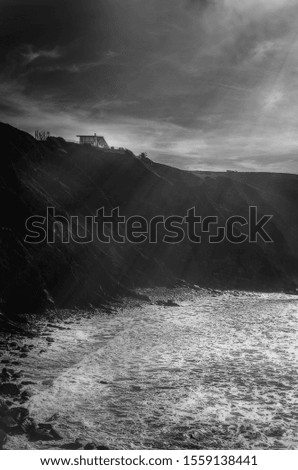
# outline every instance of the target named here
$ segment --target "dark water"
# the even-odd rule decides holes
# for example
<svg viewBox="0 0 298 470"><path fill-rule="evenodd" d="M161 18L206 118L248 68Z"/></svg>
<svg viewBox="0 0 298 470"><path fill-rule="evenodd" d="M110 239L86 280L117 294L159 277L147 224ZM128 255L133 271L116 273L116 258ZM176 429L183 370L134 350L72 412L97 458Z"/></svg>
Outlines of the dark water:
<svg viewBox="0 0 298 470"><path fill-rule="evenodd" d="M200 292L183 290L171 291L154 290L145 292L153 299L174 298L180 307L164 307L127 300L116 315L80 313L71 317L68 312L60 312L61 319L55 324L68 329L59 330L47 325L48 320L40 320L39 328L42 335L30 341L35 347L22 362L26 378L38 384L31 387L33 394L29 402L30 412L39 423L55 415L56 428L69 439L82 438L102 443L114 449L185 448L225 449L230 448L259 449L298 449L298 370L297 365L298 297L281 294L265 294L225 293L214 295L205 291ZM56 447L49 443L28 443L23 436L10 439L10 447L19 448ZM49 335L56 340L49 344L44 337Z"/></svg>

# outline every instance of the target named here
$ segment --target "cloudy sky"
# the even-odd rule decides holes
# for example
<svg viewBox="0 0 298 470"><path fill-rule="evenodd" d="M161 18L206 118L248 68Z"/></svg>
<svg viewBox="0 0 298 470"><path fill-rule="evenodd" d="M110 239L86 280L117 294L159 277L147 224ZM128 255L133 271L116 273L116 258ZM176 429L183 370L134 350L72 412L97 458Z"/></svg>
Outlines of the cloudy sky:
<svg viewBox="0 0 298 470"><path fill-rule="evenodd" d="M30 132L37 128L49 129L52 134L75 140L75 134L96 132L105 136L110 145L127 147L138 153L145 150L152 159L186 169L282 171L298 173L298 0L0 0L0 119Z"/></svg>

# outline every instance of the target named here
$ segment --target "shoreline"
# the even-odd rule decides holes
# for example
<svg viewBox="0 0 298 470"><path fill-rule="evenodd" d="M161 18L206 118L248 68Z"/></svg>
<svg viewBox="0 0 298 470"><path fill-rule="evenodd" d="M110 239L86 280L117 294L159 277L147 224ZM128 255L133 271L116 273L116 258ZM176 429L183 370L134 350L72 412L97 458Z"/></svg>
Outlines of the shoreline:
<svg viewBox="0 0 298 470"><path fill-rule="evenodd" d="M48 443L52 443L51 449L63 449L106 450L110 449L103 444L76 439L71 440L62 434L55 419L55 414L44 421L37 420L30 415L29 398L34 394L37 383L26 379L26 374L20 367L29 354L35 351L40 355L55 342L55 331L70 329L71 327L61 326L62 321L55 311L42 313L41 318L47 318L46 332L36 330L33 334L27 332L24 327L23 333L0 333L0 352L5 354L0 362L0 450L9 449L11 444L13 449L17 450L12 443L15 439L22 441L21 447L25 449L34 449L34 443L47 444L44 449L48 449ZM78 313L81 317L82 311L66 311L69 325L74 324ZM32 344L32 340L38 338L37 344ZM40 340L43 344L44 349L40 349ZM93 312L87 312L87 316L92 316Z"/></svg>
<svg viewBox="0 0 298 470"><path fill-rule="evenodd" d="M17 449L17 442L21 440L23 449L42 448L48 449L50 444L52 449L110 449L106 443L80 439L64 435L55 414L42 420L30 415L30 397L41 389L43 385L51 386L50 381L38 384L32 380L29 380L22 368L26 362L28 356L33 355L42 357L43 353L49 350L56 340L61 341L62 336L69 335L78 329L80 321L98 316L99 320L101 315L105 317L113 316L132 307L137 308L149 305L164 310L166 315L167 308L181 307L179 299L190 302L194 299L209 297L223 297L222 302L232 297L253 297L263 295L256 292L207 290L196 287L190 288L181 287L179 288L151 288L138 290L139 296L133 298L127 297L116 302L112 302L103 309L49 311L40 315L30 316L30 322L24 328L24 334L16 333L8 334L1 333L0 342L0 349L3 356L1 360L0 379L0 446L4 449L8 448ZM276 293L278 299L281 294L286 300L298 300L283 293Z"/></svg>
<svg viewBox="0 0 298 470"><path fill-rule="evenodd" d="M90 317L103 314L108 315L115 315L129 305L143 303L155 304L160 307L176 307L180 306L173 300L179 290L204 294L208 294L212 291L214 295L219 295L219 291L212 289L205 289L198 286L188 286L180 288L158 288L138 289L134 291L130 291L123 298L114 300L99 308L92 307L88 310L77 309L49 310L40 314L26 315L27 323L23 325L22 330L9 333L10 339L4 340L5 333L0 332L0 351L6 355L0 361L0 409L0 449L5 449L9 439L16 437L23 437L23 442L31 448L30 443L39 442L52 442L55 449L91 449L103 450L109 448L101 443L85 442L75 438L72 442L61 434L59 427L55 420L55 415L45 422L38 422L30 416L29 410L26 405L34 392L29 389L38 384L24 380L24 371L17 369L22 365L20 359L26 359L29 353L37 349L37 345L30 344L30 340L37 338L44 338L44 347L38 351L40 355L55 342L54 333L60 330L71 330L71 325L75 324L77 317L82 318L82 316ZM47 331L39 330L38 321L46 320ZM148 296L152 295L161 299L155 298L155 302ZM69 324L69 327L61 326L62 322ZM30 331L30 327L35 329L34 333ZM37 320L37 325L33 323Z"/></svg>

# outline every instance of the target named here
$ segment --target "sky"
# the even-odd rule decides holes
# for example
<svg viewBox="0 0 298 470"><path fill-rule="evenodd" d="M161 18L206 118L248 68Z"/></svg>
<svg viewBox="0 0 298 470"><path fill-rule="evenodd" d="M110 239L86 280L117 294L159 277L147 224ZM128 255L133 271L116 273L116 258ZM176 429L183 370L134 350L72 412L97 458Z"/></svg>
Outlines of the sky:
<svg viewBox="0 0 298 470"><path fill-rule="evenodd" d="M154 160L188 170L211 170L270 171L298 173L298 0L0 0L0 120L32 133L36 129L44 129L68 139L76 139L77 134L103 134L110 145L128 148L136 153L145 152Z"/></svg>

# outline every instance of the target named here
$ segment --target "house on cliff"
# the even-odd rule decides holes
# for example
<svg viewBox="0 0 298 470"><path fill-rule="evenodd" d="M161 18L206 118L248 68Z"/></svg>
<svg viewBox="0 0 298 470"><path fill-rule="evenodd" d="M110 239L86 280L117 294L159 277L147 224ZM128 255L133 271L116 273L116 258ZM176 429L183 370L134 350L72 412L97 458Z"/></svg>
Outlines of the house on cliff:
<svg viewBox="0 0 298 470"><path fill-rule="evenodd" d="M76 135L79 139L79 144L87 144L102 150L106 152L114 153L125 154L127 150L125 148L121 147L120 148L110 147L103 136L99 136L95 133L94 135Z"/></svg>
<svg viewBox="0 0 298 470"><path fill-rule="evenodd" d="M105 149L109 149L109 146L103 136L97 136L96 132L94 135L77 135L77 138L78 136L80 140L79 141L80 144L86 144L91 145L98 148Z"/></svg>

